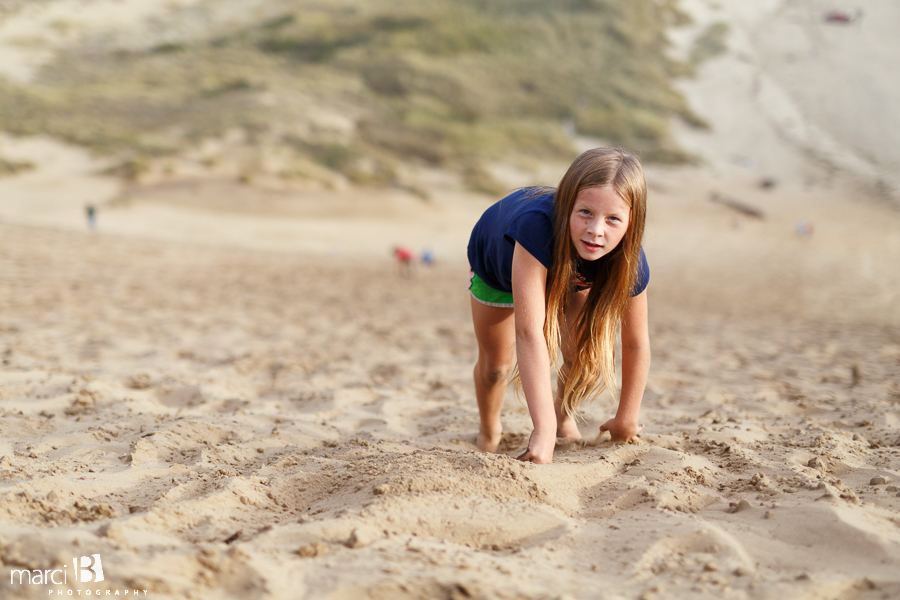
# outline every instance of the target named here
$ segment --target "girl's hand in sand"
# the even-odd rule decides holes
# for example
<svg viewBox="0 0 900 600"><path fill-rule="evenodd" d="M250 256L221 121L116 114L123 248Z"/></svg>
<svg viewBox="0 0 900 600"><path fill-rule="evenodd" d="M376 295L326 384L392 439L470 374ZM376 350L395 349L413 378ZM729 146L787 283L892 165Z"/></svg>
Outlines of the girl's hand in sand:
<svg viewBox="0 0 900 600"><path fill-rule="evenodd" d="M612 442L628 443L633 441L638 433L644 428L644 424L632 423L614 418L609 420L600 426L600 432L609 431Z"/></svg>
<svg viewBox="0 0 900 600"><path fill-rule="evenodd" d="M530 437L528 447L524 453L517 457L518 460L540 464L544 464L551 463L556 441L556 436L551 434L550 436L538 435L536 431L533 431Z"/></svg>

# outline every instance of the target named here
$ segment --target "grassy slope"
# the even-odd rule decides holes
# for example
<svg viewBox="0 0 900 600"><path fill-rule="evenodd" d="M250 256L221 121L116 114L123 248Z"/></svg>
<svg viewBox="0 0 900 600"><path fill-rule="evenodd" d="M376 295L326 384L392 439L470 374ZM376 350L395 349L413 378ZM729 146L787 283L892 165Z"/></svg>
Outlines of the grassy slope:
<svg viewBox="0 0 900 600"><path fill-rule="evenodd" d="M667 121L673 116L697 123L669 81L689 68L665 57L665 29L682 18L670 0L467 0L293 1L272 0L257 21L231 25L182 42L162 44L139 51L115 51L98 42L61 57L32 86L22 87L0 81L0 127L15 133L49 133L105 152L145 158L175 154L200 141L239 127L249 133L250 143L275 144L361 183L392 183L397 161L419 161L462 171L475 187L485 187L482 160L516 155L563 158L573 155L561 123L570 123L577 131L640 151L649 160L677 161L685 158L668 138ZM355 125L349 132L316 128L310 114L323 107L349 117ZM138 168L132 160L125 174Z"/></svg>

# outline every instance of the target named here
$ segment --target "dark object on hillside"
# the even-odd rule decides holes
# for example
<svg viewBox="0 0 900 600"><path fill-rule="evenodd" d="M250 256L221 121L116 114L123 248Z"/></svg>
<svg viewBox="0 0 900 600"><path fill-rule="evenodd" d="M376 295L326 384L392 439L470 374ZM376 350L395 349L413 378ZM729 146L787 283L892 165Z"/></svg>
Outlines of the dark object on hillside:
<svg viewBox="0 0 900 600"><path fill-rule="evenodd" d="M862 17L862 9L857 9L855 13L850 13L849 11L837 10L832 10L825 13L824 20L828 23L845 24L849 24Z"/></svg>
<svg viewBox="0 0 900 600"><path fill-rule="evenodd" d="M766 190L772 189L777 186L778 181L774 178L768 177L760 180L759 184L762 189L768 189Z"/></svg>
<svg viewBox="0 0 900 600"><path fill-rule="evenodd" d="M760 209L737 200L725 197L716 192L712 192L710 196L710 201L720 204L737 211L747 216L762 220L766 219L765 218L764 212Z"/></svg>
<svg viewBox="0 0 900 600"><path fill-rule="evenodd" d="M234 542L241 536L242 532L243 531L238 531L233 534L224 540L225 545L226 544L230 544Z"/></svg>

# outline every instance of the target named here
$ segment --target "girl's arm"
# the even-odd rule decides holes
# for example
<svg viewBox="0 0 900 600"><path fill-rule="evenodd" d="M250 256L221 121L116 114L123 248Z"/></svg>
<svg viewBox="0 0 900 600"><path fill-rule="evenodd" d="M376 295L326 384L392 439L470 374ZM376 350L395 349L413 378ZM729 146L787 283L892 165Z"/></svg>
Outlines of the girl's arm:
<svg viewBox="0 0 900 600"><path fill-rule="evenodd" d="M622 388L617 412L614 418L601 425L600 431L609 431L613 441L629 442L645 427L639 423L640 408L649 372L650 356L647 291L645 290L628 301L623 319L621 332L622 348Z"/></svg>
<svg viewBox="0 0 900 600"><path fill-rule="evenodd" d="M518 459L539 463L551 463L556 441L557 424L551 385L551 371L549 354L543 330L545 318L545 290L547 269L525 249L516 243L514 250L512 269L512 280L517 359L520 378L534 428L529 441L528 450Z"/></svg>

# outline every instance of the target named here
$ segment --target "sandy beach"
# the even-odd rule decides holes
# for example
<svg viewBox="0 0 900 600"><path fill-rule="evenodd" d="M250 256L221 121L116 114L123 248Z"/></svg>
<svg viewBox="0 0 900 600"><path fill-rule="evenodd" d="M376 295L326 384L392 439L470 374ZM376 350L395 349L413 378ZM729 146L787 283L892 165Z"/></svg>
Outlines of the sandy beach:
<svg viewBox="0 0 900 600"><path fill-rule="evenodd" d="M387 599L888 599L900 597L900 223L894 170L897 128L873 133L865 110L849 111L860 127L832 126L831 105L813 102L832 88L837 61L827 76L810 66L801 85L790 74L837 48L870 56L890 51L895 10L889 2L864 2L864 18L845 26L820 24L824 3L708 3L683 1L698 31L714 20L730 23L729 50L677 85L710 129L677 129L679 142L698 157L697 165L649 168L649 220L644 246L649 260L652 366L642 411L645 428L636 444L614 445L597 429L615 410L611 397L596 398L583 415L585 441L559 446L551 466L517 462L532 426L523 401L508 391L501 454L480 454L473 445L478 419L471 376L476 348L470 320L465 245L472 223L495 198L461 191L439 173L423 172L428 201L401 190L354 188L287 191L189 174L129 186L100 172L105 164L83 150L48 139L0 137L2 158L35 162L36 168L0 181L0 598L69 597ZM437 263L401 277L389 253L397 243L436 251ZM803 26L817 51L799 45L788 64L772 33ZM103 581L83 563L88 582L75 581L74 558L100 556ZM855 87L858 96L899 99L883 80ZM86 203L100 205L96 231L86 229ZM547 164L543 183L554 185L566 165ZM2 58L24 70L41 56ZM673 31L674 53L693 33ZM33 27L50 17L34 9ZM835 102L853 103L843 89Z"/></svg>

